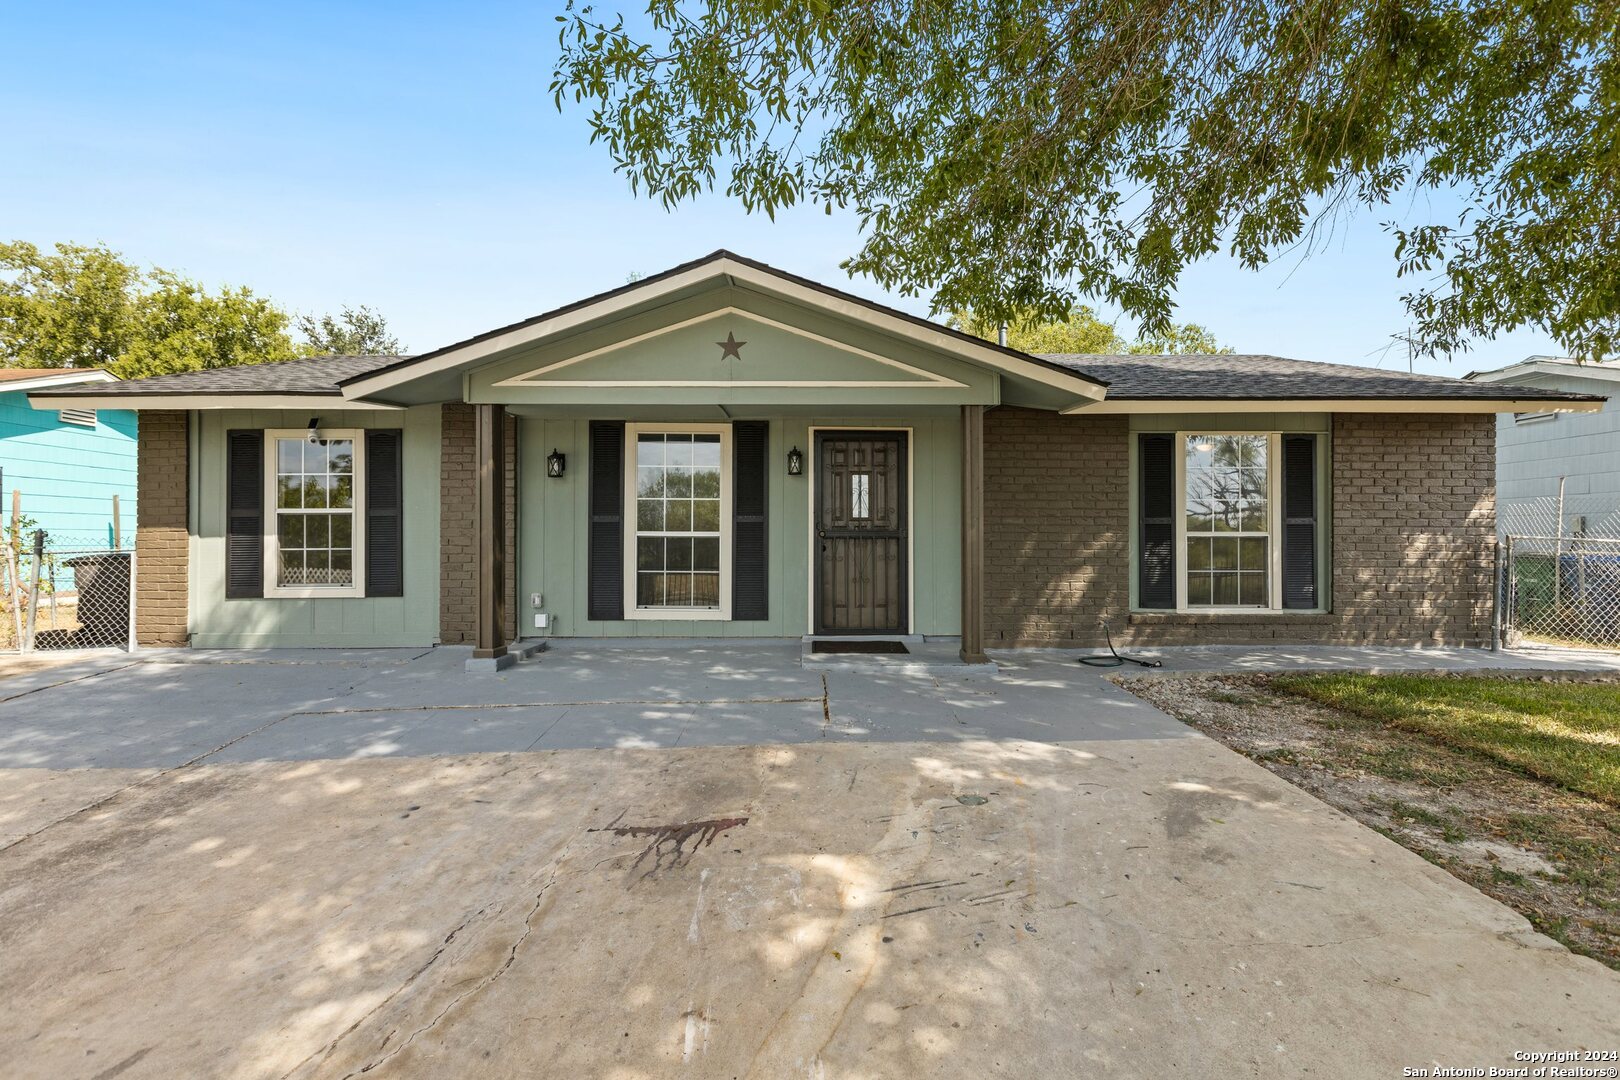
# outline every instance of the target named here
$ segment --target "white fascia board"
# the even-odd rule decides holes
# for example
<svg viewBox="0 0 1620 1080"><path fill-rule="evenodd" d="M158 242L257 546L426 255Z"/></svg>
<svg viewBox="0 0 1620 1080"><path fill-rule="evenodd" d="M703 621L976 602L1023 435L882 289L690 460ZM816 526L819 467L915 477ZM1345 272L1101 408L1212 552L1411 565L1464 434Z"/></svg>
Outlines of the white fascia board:
<svg viewBox="0 0 1620 1080"><path fill-rule="evenodd" d="M761 291L772 292L811 307L816 307L877 328L975 363L1013 374L1099 402L1106 396L1106 387L1079 372L1068 373L1010 355L987 344L981 346L946 330L927 327L767 274L750 267L734 265L734 277Z"/></svg>
<svg viewBox="0 0 1620 1080"><path fill-rule="evenodd" d="M533 324L518 326L504 333L451 350L425 361L407 364L397 370L386 370L364 377L341 388L345 398L364 397L416 379L441 373L504 351L577 328L595 320L628 310L721 274L729 259L697 267L648 286L646 290L632 290Z"/></svg>
<svg viewBox="0 0 1620 1080"><path fill-rule="evenodd" d="M347 399L339 395L307 395L285 394L243 395L239 394L113 395L102 396L35 393L28 396L34 409L168 410L276 409L299 410L307 407L345 410L400 411L404 406Z"/></svg>
<svg viewBox="0 0 1620 1080"><path fill-rule="evenodd" d="M342 388L345 398L365 397L412 380L443 372L650 303L677 291L717 278L729 278L762 292L769 293L879 329L992 369L1008 372L1095 401L1104 399L1106 388L1077 372L1071 375L960 338L942 328L935 330L793 282L728 259L720 259L652 284L644 290L634 290L446 352L427 361L357 379Z"/></svg>
<svg viewBox="0 0 1620 1080"><path fill-rule="evenodd" d="M1545 375L1559 377L1589 378L1601 380L1620 381L1620 366L1549 361L1524 361L1501 369L1470 373L1463 377L1470 381L1491 383L1506 382L1532 375Z"/></svg>
<svg viewBox="0 0 1620 1080"><path fill-rule="evenodd" d="M119 382L118 377L102 369L74 371L50 371L37 377L0 382L0 393L20 391L30 392L53 387L82 384L92 382Z"/></svg>
<svg viewBox="0 0 1620 1080"><path fill-rule="evenodd" d="M1430 399L1426 400L1359 398L1335 399L1251 399L1229 400L1201 399L1106 400L1098 403L1073 406L1062 410L1063 415L1108 415L1158 413L1243 413L1310 412L1410 414L1435 413L1482 414L1526 412L1599 412L1606 402L1526 399Z"/></svg>

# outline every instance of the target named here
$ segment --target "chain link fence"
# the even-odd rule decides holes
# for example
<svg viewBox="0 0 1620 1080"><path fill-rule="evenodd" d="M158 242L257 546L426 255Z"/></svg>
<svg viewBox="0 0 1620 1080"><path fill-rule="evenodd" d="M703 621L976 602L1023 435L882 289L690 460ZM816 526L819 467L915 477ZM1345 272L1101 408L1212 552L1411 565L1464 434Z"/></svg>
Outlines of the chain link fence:
<svg viewBox="0 0 1620 1080"><path fill-rule="evenodd" d="M1503 581L1502 636L1509 648L1526 639L1582 646L1620 648L1620 538L1582 536L1508 535L1503 546Z"/></svg>
<svg viewBox="0 0 1620 1080"><path fill-rule="evenodd" d="M1502 499L1497 508L1498 531L1501 536L1541 537L1585 537L1605 539L1620 539L1620 499L1613 494L1574 494L1561 498L1554 496Z"/></svg>
<svg viewBox="0 0 1620 1080"><path fill-rule="evenodd" d="M70 649L131 648L133 639L133 604L134 564L133 543L106 536L53 535L40 530L21 534L4 547L4 561L0 568L0 651L22 653Z"/></svg>

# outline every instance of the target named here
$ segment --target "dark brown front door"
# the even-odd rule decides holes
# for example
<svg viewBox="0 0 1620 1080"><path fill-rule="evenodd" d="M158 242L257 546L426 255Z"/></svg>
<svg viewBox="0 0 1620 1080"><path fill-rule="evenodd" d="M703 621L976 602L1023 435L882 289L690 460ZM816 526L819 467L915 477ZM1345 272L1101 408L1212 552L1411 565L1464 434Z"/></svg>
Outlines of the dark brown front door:
<svg viewBox="0 0 1620 1080"><path fill-rule="evenodd" d="M816 438L816 632L834 634L895 634L907 632L907 550L908 516L906 438L904 432L818 432Z"/></svg>

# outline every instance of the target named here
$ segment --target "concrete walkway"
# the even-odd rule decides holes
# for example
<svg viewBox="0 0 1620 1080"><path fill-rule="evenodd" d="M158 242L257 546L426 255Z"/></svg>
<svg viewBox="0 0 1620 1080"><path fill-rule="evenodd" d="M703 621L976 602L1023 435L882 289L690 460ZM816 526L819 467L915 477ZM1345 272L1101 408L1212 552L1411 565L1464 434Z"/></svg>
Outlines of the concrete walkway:
<svg viewBox="0 0 1620 1080"><path fill-rule="evenodd" d="M959 675L937 658L863 657L805 666L798 643L712 644L645 641L610 645L567 643L497 675L463 671L467 649L387 650L151 651L135 655L99 654L84 663L0 679L0 768L168 768L187 763L334 759L547 750L775 744L815 741L1029 740L1045 742L1191 737L1191 731L1109 680L1145 673L1135 665L1101 670L1078 665L1073 650L997 652L999 673ZM1358 648L1203 648L1142 651L1165 664L1161 673L1303 669L1620 671L1620 653L1549 649L1508 652Z"/></svg>
<svg viewBox="0 0 1620 1080"><path fill-rule="evenodd" d="M0 1014L7 1076L716 1076L1399 1075L1405 1067L1508 1065L1515 1051L1620 1046L1620 976L1535 934L1519 916L1056 652L1001 655L998 675L968 679L892 666L805 668L796 645L679 645L564 647L497 676L465 674L463 650L169 655L0 679L0 994L16 1006ZM1620 668L1611 658L1541 654L1165 650L1167 671L1296 666Z"/></svg>

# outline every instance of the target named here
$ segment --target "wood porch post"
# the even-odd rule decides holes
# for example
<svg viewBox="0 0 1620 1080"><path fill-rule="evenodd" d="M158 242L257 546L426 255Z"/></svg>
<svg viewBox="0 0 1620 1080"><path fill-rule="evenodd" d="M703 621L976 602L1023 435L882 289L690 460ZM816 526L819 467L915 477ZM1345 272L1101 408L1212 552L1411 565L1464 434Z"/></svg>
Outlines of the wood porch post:
<svg viewBox="0 0 1620 1080"><path fill-rule="evenodd" d="M982 405L962 405L961 410L962 425L961 598L961 639L960 656L963 662L980 664L990 662L984 651L983 623L984 527L984 416L986 407Z"/></svg>
<svg viewBox="0 0 1620 1080"><path fill-rule="evenodd" d="M505 626L505 569L504 558L505 516L504 481L505 475L504 406L497 404L475 405L475 456L477 524L477 599L475 660L498 660L506 655Z"/></svg>

